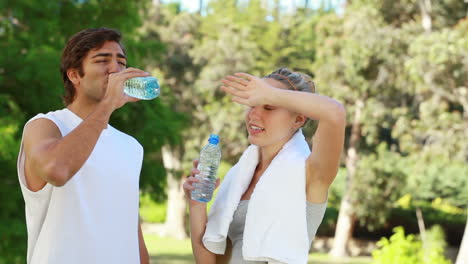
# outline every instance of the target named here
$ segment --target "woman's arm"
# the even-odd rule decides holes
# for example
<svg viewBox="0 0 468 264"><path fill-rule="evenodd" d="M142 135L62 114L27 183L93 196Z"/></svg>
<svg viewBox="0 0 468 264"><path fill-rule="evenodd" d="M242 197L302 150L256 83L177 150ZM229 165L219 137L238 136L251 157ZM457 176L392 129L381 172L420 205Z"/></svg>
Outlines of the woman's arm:
<svg viewBox="0 0 468 264"><path fill-rule="evenodd" d="M316 132L312 139L312 152L307 160L307 183L310 187L314 186L314 191L308 193L309 202L318 203L325 202L328 188L335 178L339 165L340 157L343 150L345 129L346 125L346 115L344 107L338 102L331 98L317 94L280 89L273 89L267 101L269 104L285 108L291 111L304 115L309 118L319 121L318 127Z"/></svg>
<svg viewBox="0 0 468 264"><path fill-rule="evenodd" d="M194 167L192 168L191 175L184 183L183 186L184 191L189 204L190 226L190 232L192 248L193 253L197 264L216 264L216 255L205 248L202 241L203 236L205 232L207 221L207 212L206 203L199 202L195 201L190 198L192 189L194 191L193 183L199 181L193 176L201 172L197 169L198 163L198 159L193 162ZM219 180L217 180L216 187L219 185Z"/></svg>
<svg viewBox="0 0 468 264"><path fill-rule="evenodd" d="M344 135L346 123L346 114L343 105L331 98L321 95L305 92L288 90L274 87L270 85L262 79L245 73L237 73L236 76L229 76L223 80L224 86L221 87L224 91L234 96L233 101L249 106L266 105L271 105L287 109L300 115L319 121L318 127L313 139L313 147L311 155L307 158L307 196L309 202L316 203L323 203L326 199L329 185L332 183L336 175L339 165L340 156L342 152L344 143Z"/></svg>
<svg viewBox="0 0 468 264"><path fill-rule="evenodd" d="M195 257L196 263L204 264L205 263L209 264L216 263L216 255L205 248L202 242L202 239L205 231L207 220L206 205L205 203L197 202L192 203L192 201L189 202L190 222L190 228L192 248L193 253Z"/></svg>

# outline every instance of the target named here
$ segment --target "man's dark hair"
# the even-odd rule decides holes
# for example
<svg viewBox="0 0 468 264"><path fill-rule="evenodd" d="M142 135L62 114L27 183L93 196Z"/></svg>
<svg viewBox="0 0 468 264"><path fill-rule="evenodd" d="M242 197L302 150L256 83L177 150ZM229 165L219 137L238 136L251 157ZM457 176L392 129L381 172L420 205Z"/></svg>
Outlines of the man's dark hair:
<svg viewBox="0 0 468 264"><path fill-rule="evenodd" d="M106 28L95 28L91 29L86 29L81 31L70 37L62 53L60 70L64 84L65 90L62 98L65 105L68 105L73 102L76 93L74 85L67 76L67 69L78 69L79 76L84 76L84 72L82 63L89 51L103 46L105 42L110 41L118 42L125 54L123 46L120 42L122 37L121 33L117 30Z"/></svg>

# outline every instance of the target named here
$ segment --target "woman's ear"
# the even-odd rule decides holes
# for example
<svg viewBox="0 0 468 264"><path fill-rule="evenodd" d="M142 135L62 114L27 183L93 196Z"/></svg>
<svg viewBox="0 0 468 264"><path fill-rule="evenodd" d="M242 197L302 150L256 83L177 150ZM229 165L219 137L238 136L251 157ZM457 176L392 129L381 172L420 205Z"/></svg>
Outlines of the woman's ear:
<svg viewBox="0 0 468 264"><path fill-rule="evenodd" d="M307 117L303 115L299 115L299 114L296 116L295 125L297 129L303 126L304 126L305 122L307 121Z"/></svg>

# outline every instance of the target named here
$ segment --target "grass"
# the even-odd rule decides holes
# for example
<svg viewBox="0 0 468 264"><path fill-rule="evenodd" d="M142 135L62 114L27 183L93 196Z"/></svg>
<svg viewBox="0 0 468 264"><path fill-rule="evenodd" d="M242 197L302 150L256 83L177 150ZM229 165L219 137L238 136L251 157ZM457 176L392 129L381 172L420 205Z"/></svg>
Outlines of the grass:
<svg viewBox="0 0 468 264"><path fill-rule="evenodd" d="M183 264L194 263L191 247L189 239L183 240L178 240L170 238L165 238L150 234L144 234L144 238L151 258L151 263Z"/></svg>
<svg viewBox="0 0 468 264"><path fill-rule="evenodd" d="M328 255L329 254L319 253L313 253L309 255L309 263L318 264L370 264L372 260L371 257L356 257L338 258L334 258Z"/></svg>
<svg viewBox="0 0 468 264"><path fill-rule="evenodd" d="M151 263L154 264L158 263L171 264L190 264L194 263L191 247L189 239L183 240L179 240L168 238L159 237L159 236L151 234L145 234L144 236L147 247L151 257ZM342 258L336 259L331 257L326 254L313 253L309 255L309 263L318 264L371 264L371 257L364 257Z"/></svg>

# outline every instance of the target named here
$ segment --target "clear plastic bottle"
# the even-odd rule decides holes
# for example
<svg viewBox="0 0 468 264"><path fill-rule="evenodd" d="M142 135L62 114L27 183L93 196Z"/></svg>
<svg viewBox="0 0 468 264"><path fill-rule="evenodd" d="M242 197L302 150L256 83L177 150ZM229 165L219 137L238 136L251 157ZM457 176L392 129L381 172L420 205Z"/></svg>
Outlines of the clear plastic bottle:
<svg viewBox="0 0 468 264"><path fill-rule="evenodd" d="M200 157L198 167L200 174L194 176L200 181L192 185L196 188L191 192L191 199L201 202L208 203L212 198L213 192L214 192L217 175L217 171L220 163L221 157L221 150L219 144L219 135L211 134L208 141L209 143L203 147L200 153Z"/></svg>
<svg viewBox="0 0 468 264"><path fill-rule="evenodd" d="M127 80L124 84L124 92L129 96L137 98L146 100L150 100L155 98L159 95L160 91L160 87L157 78L149 76L150 77L135 77Z"/></svg>

